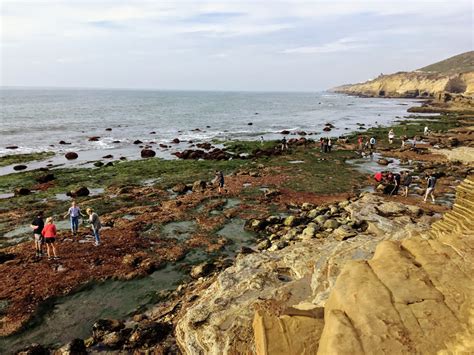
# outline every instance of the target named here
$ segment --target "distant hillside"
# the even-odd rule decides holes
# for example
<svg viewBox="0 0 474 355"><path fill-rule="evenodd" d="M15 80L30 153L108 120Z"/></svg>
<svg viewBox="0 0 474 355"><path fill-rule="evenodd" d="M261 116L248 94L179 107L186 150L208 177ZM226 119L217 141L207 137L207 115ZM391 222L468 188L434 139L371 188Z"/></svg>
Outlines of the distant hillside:
<svg viewBox="0 0 474 355"><path fill-rule="evenodd" d="M474 50L469 52L463 53L441 61L427 66L417 70L427 72L450 73L462 73L472 71L474 71Z"/></svg>
<svg viewBox="0 0 474 355"><path fill-rule="evenodd" d="M415 71L409 72L400 72L393 74L385 75L381 75L375 79L363 83L343 85L332 89L333 91L353 95L375 97L381 97L432 98L438 96L440 93L445 92L470 96L474 95L474 51L470 51L430 65Z"/></svg>

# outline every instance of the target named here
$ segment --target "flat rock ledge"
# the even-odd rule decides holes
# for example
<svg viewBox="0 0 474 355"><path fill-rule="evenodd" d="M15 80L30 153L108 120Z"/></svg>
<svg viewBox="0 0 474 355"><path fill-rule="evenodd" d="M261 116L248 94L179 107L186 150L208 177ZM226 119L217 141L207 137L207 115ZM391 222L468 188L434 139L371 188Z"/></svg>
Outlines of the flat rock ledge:
<svg viewBox="0 0 474 355"><path fill-rule="evenodd" d="M297 354L363 352L377 352L381 349L386 352L393 352L387 347L376 347L372 343L364 347L361 332L369 331L368 338L375 342L383 343L392 337L392 330L412 345L411 331L396 326L392 316L400 320L400 315L393 310L398 301L393 292L414 293L408 301L426 299L428 305L432 299L439 300L441 296L426 298L417 295L413 287L401 286L412 273L384 254L389 252L392 259L400 255L413 257L400 246L418 239L424 243L429 243L425 238L436 217L424 215L420 208L386 200L373 194L366 194L344 207L354 221L365 221L368 225L367 230L341 242L333 237L299 241L283 249L239 256L233 266L223 271L209 287L197 294L196 301L180 313L176 327L176 339L181 350L187 354L223 354L246 353L269 354ZM391 291L381 280L385 275L376 275L375 269L388 273L393 270L401 274L391 280L398 280L397 290ZM428 283L428 278L420 275L424 266L420 260L421 268L412 263L413 272ZM425 314L425 319L412 317L413 324L430 323L430 316ZM348 314L350 310L360 318L360 330ZM426 349L422 346L405 349L421 349ZM422 249L426 252L430 251L424 244ZM416 281L416 285L420 285L425 281ZM380 303L379 297L383 297L384 303ZM344 338L349 343L345 348ZM417 334L422 334L421 327Z"/></svg>

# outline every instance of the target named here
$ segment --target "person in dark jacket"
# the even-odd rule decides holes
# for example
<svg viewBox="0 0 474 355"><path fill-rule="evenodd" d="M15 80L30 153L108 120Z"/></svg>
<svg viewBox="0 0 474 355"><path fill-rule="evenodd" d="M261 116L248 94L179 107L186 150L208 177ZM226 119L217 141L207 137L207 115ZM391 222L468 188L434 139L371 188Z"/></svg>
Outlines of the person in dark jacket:
<svg viewBox="0 0 474 355"><path fill-rule="evenodd" d="M38 212L36 217L33 221L30 226L33 230L34 243L36 254L37 257L41 257L43 254L43 238L42 233L44 226L43 215L42 211Z"/></svg>

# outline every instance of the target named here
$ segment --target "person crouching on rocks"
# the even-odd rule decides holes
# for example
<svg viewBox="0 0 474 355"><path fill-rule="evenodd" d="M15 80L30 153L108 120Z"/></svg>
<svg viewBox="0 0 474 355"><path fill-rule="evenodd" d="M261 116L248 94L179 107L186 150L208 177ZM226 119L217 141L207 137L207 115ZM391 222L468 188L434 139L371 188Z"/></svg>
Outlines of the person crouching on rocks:
<svg viewBox="0 0 474 355"><path fill-rule="evenodd" d="M36 252L36 257L41 257L43 254L42 245L43 247L43 240L42 231L44 227L43 215L42 211L38 212L36 217L33 221L30 226L33 230L34 239L34 243Z"/></svg>
<svg viewBox="0 0 474 355"><path fill-rule="evenodd" d="M66 215L64 215L64 218L66 218L70 215L71 230L73 237L74 238L77 234L78 229L79 225L79 218L80 216L84 217L84 216L81 212L80 208L77 205L75 201L73 201L71 206L68 211Z"/></svg>
<svg viewBox="0 0 474 355"><path fill-rule="evenodd" d="M102 226L98 215L91 209L93 208L87 208L86 211L89 217L89 221L91 225L92 231L94 235L95 241L95 246L99 246L100 244L100 237L99 232Z"/></svg>
<svg viewBox="0 0 474 355"><path fill-rule="evenodd" d="M58 259L55 243L56 243L56 240L57 232L55 224L53 222L53 218L49 216L46 220L46 223L42 231L42 235L43 235L47 250L48 259L50 260L53 258L50 250L51 248L52 252L54 259Z"/></svg>

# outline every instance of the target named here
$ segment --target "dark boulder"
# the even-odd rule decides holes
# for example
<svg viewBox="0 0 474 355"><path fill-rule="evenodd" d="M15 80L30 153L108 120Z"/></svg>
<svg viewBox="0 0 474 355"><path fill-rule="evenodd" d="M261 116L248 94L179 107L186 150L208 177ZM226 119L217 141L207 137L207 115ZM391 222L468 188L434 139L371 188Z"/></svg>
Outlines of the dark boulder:
<svg viewBox="0 0 474 355"><path fill-rule="evenodd" d="M201 192L205 190L207 186L206 182L201 180L200 180L193 182L192 191L195 192Z"/></svg>
<svg viewBox="0 0 474 355"><path fill-rule="evenodd" d="M104 165L104 163L100 161L97 161L92 164L96 167L100 167Z"/></svg>
<svg viewBox="0 0 474 355"><path fill-rule="evenodd" d="M47 174L41 175L37 177L36 178L35 180L40 183L46 183L51 181L55 179L55 177L53 173L49 173Z"/></svg>
<svg viewBox="0 0 474 355"><path fill-rule="evenodd" d="M160 143L159 146L159 147L164 148L168 148L168 145Z"/></svg>
<svg viewBox="0 0 474 355"><path fill-rule="evenodd" d="M284 130L280 132L281 134L286 135L290 134L290 131L286 130Z"/></svg>
<svg viewBox="0 0 474 355"><path fill-rule="evenodd" d="M150 158L155 156L156 154L157 153L153 150L149 149L145 149L141 150L141 157L144 158Z"/></svg>
<svg viewBox="0 0 474 355"><path fill-rule="evenodd" d="M98 136L92 136L94 137L89 137L88 141L95 142L95 141L99 141L100 139L100 137Z"/></svg>
<svg viewBox="0 0 474 355"><path fill-rule="evenodd" d="M75 152L69 152L65 154L66 159L71 160L77 159L78 158L78 154Z"/></svg>
<svg viewBox="0 0 474 355"><path fill-rule="evenodd" d="M112 128L106 128L105 131L112 131Z"/></svg>
<svg viewBox="0 0 474 355"><path fill-rule="evenodd" d="M250 122L246 125L251 126L254 124L251 122Z"/></svg>
<svg viewBox="0 0 474 355"><path fill-rule="evenodd" d="M133 144L138 145L138 144L142 144L143 142L139 140L135 140L133 143Z"/></svg>
<svg viewBox="0 0 474 355"><path fill-rule="evenodd" d="M17 196L25 196L30 194L31 192L32 191L26 188L23 188L19 187L21 188L16 188L14 191L14 195Z"/></svg>
<svg viewBox="0 0 474 355"><path fill-rule="evenodd" d="M71 341L59 349L60 354L65 355L86 355L87 353L86 347L83 339L76 338Z"/></svg>
<svg viewBox="0 0 474 355"><path fill-rule="evenodd" d="M172 143L177 144L181 143L179 142L181 141L177 138L174 138L172 141Z"/></svg>
<svg viewBox="0 0 474 355"><path fill-rule="evenodd" d="M7 146L6 149L12 149L10 150L18 149L18 146L13 145L11 146Z"/></svg>
<svg viewBox="0 0 474 355"><path fill-rule="evenodd" d="M147 346L159 343L167 337L171 333L172 329L172 325L167 323L162 322L146 321L147 322L139 323L138 325L133 331L130 336L128 340L132 347Z"/></svg>
<svg viewBox="0 0 474 355"><path fill-rule="evenodd" d="M78 189L67 192L66 195L72 197L84 197L89 195L90 193L89 189L88 188L83 186L83 187L78 188Z"/></svg>
<svg viewBox="0 0 474 355"><path fill-rule="evenodd" d="M179 194L184 194L191 189L190 188L188 185L187 185L183 183L178 183L177 185L173 186L172 191Z"/></svg>
<svg viewBox="0 0 474 355"><path fill-rule="evenodd" d="M25 165L16 165L12 168L16 171L19 171L27 169L27 166Z"/></svg>
<svg viewBox="0 0 474 355"><path fill-rule="evenodd" d="M59 144L62 145L70 145L71 143L66 142L63 140L59 141Z"/></svg>
<svg viewBox="0 0 474 355"><path fill-rule="evenodd" d="M113 157L113 155L109 155L111 154L107 155L106 155L101 158L105 159L112 159Z"/></svg>
<svg viewBox="0 0 474 355"><path fill-rule="evenodd" d="M331 128L329 127L325 127L324 126L323 131L327 132L331 131Z"/></svg>
<svg viewBox="0 0 474 355"><path fill-rule="evenodd" d="M105 167L109 167L114 166L114 163L113 162L109 162L104 165Z"/></svg>

